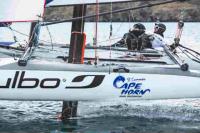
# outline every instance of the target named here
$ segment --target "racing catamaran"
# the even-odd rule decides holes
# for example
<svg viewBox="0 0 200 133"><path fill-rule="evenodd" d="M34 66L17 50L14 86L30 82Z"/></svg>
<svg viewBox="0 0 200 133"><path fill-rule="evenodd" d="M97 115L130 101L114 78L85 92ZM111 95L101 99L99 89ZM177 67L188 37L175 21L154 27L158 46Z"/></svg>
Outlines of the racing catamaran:
<svg viewBox="0 0 200 133"><path fill-rule="evenodd" d="M100 47L96 46L89 49L89 47L85 47L85 38L83 22L86 18L108 14L111 13L109 12L99 13L88 16L84 16L87 4L94 4L97 2L92 0L82 2L72 1L72 3L66 3L74 6L74 14L72 19L60 21L41 23L41 20L43 12L42 8L45 3L40 3L42 0L34 0L36 7L40 9L36 12L32 12L33 16L32 18L17 18L14 16L0 19L3 22L27 21L28 19L32 21L30 36L27 47L23 48L8 46L1 48L0 69L0 99L13 100L59 100L74 101L89 100L122 99L136 100L147 99L159 99L182 98L200 98L200 92L199 86L200 78L200 69L192 68L177 55L174 51L182 46L176 40L173 51L169 46L164 47L163 51L159 51L154 49L145 49L141 51L128 51L124 48L110 47ZM72 31L71 42L69 48L69 56L65 55L63 56L56 53L54 51L47 53L38 48L39 46L38 40L40 28L42 26L64 22L68 22L69 21L73 21L72 26ZM198 52L187 49L191 54L187 56L197 57L193 61L200 62L198 57L200 54ZM147 6L176 2L181 0L168 0L170 1L161 2L148 5ZM134 7L129 9L123 9L111 12L112 13L116 13L139 8ZM91 57L91 55L95 54L95 49L98 49L98 57ZM111 2L128 2L128 0L112 0ZM102 1L99 0L99 3L111 3L108 0ZM13 0L9 0L9 3L3 2L6 6L11 4ZM50 6L60 6L57 4L52 2ZM118 51L116 53L112 52L112 59L110 56L110 51ZM66 48L58 48L60 49L67 49Z"/></svg>

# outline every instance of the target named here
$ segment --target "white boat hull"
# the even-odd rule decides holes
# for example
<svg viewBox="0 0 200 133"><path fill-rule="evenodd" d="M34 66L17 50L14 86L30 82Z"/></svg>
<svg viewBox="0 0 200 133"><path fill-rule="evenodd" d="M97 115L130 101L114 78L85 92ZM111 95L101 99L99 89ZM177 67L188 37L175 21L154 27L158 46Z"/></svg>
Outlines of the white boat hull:
<svg viewBox="0 0 200 133"><path fill-rule="evenodd" d="M133 56L128 57L124 56L124 51L117 51L112 61L106 60L100 60L96 67L93 63L89 63L92 59L85 60L85 64L74 64L68 63L61 58L56 58L59 56L53 53L42 52L40 51L36 52L28 62L26 66L21 66L18 64L18 60L14 60L14 58L10 58L10 55L6 54L8 51L4 50L0 59L0 99L11 100L64 100L68 101L75 100L94 100L117 99L139 100L142 99L161 99L184 98L200 98L200 91L199 87L200 79L200 69L191 69L187 71L182 71L179 65L175 63L167 56L164 53L162 57L153 57L143 61L144 60L139 61ZM100 59L107 57L108 58L109 51L102 51ZM92 52L88 51L85 57L90 57ZM147 53L150 54L161 54L159 53Z"/></svg>
<svg viewBox="0 0 200 133"><path fill-rule="evenodd" d="M200 97L200 91L199 87L200 79L199 77L195 77L175 75L148 74L136 73L118 73L98 72L85 72L63 71L52 71L30 70L0 70L0 99L13 100L94 100L117 99L127 99L131 100L150 99L160 99L183 98L195 98Z"/></svg>

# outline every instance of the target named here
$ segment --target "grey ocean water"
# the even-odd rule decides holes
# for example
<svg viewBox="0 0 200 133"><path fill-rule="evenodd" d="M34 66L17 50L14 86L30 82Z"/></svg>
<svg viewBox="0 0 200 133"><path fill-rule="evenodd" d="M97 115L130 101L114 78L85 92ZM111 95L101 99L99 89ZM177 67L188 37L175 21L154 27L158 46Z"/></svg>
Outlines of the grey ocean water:
<svg viewBox="0 0 200 133"><path fill-rule="evenodd" d="M64 123L57 118L60 114L62 106L62 102L56 101L0 101L0 132L5 133L83 133L200 133L200 99L172 99L174 100L132 101L93 101L79 102L78 117L72 119ZM99 45L109 45L109 43L113 43L119 39L128 29L132 27L133 23L113 23L113 34L112 41L108 41L109 35L109 23L100 23L99 26L98 39ZM200 28L200 23L186 23L182 37L181 44L192 47L197 50L200 50L200 38L199 34ZM69 23L50 26L48 27L52 35L53 42L58 43L69 43L70 36L69 38L71 24ZM176 30L176 23L166 23L167 29L165 36L168 41L172 43ZM87 43L92 43L92 39L94 32L94 23L86 23L85 29L87 36ZM19 23L13 25L13 28L22 32L28 34L28 30L29 24L23 24ZM6 29L1 29L0 40L12 40L11 32ZM48 33L45 27L43 27L41 33L40 39L50 41ZM144 23L148 31L152 31L154 23ZM19 40L22 42L28 38L15 33Z"/></svg>
<svg viewBox="0 0 200 133"><path fill-rule="evenodd" d="M182 99L180 100L167 100L145 101L128 101L90 102L79 102L78 117L70 120L64 123L59 120L58 116L61 110L62 102L47 102L31 101L27 102L17 101L1 101L0 106L0 132L4 132L19 133L23 132L38 133L48 132L53 133L70 133L72 132L77 133L81 132L82 133L166 133L170 132L177 133L199 133L200 129L200 99Z"/></svg>

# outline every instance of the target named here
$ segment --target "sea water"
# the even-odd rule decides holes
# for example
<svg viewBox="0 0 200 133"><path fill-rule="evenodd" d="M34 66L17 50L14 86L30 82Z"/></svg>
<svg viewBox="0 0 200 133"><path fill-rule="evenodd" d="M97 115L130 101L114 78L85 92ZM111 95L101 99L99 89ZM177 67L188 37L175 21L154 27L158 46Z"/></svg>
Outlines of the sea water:
<svg viewBox="0 0 200 133"><path fill-rule="evenodd" d="M174 99L172 100L161 100L129 101L95 101L79 102L78 109L78 116L66 122L62 122L59 118L62 107L62 102L56 101L0 101L0 132L7 133L63 133L142 133L200 133L200 99ZM41 31L40 40L42 42L48 42L59 43L57 45L68 44L70 40L71 23L65 23L56 25L46 27L42 27ZM98 45L108 45L117 41L131 28L134 23L113 23L113 35L109 41L110 23L98 23ZM184 30L181 39L182 44L193 48L199 51L200 45L200 37L199 33L200 29L200 23L185 23ZM0 41L9 40L13 40L12 36L14 33L20 42L26 42L29 38L16 32L12 33L9 29L4 28L0 30ZM164 37L172 44L176 31L177 23L166 23L167 29ZM87 37L87 44L92 46L94 33L94 23L86 23L85 30ZM21 32L28 36L29 33L29 28L30 24L17 23L12 25L13 29ZM148 31L153 31L154 23L144 23Z"/></svg>

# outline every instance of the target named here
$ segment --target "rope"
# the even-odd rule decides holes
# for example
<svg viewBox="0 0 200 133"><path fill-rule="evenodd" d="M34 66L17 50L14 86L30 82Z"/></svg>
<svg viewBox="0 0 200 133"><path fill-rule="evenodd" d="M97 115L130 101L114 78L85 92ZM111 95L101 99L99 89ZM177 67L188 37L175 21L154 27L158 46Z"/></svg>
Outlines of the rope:
<svg viewBox="0 0 200 133"><path fill-rule="evenodd" d="M82 14L81 18L82 16L81 22L82 20L81 27L81 33L83 33L84 28L83 30L84 22L84 17L83 19L84 14L85 6L84 7L85 4L83 0L82 1L83 5L82 3Z"/></svg>
<svg viewBox="0 0 200 133"><path fill-rule="evenodd" d="M30 36L26 34L17 30L12 28L12 32L13 31L19 34L24 36L28 37ZM51 42L45 40L39 39L39 41L51 44Z"/></svg>
<svg viewBox="0 0 200 133"><path fill-rule="evenodd" d="M183 8L180 12L179 17L179 21L177 27L176 38L179 38L180 39L182 35L184 24L183 19L184 21L184 13L185 11L184 6Z"/></svg>
<svg viewBox="0 0 200 133"><path fill-rule="evenodd" d="M1 23L1 24L11 30L13 37L14 41L17 42L19 42L16 40L18 40L15 34L13 28L12 30L11 24L8 24L8 25L5 23Z"/></svg>
<svg viewBox="0 0 200 133"><path fill-rule="evenodd" d="M179 21L181 22L178 22L177 27L176 38L179 38L180 39L182 35L183 29L183 25L184 25L183 21Z"/></svg>
<svg viewBox="0 0 200 133"><path fill-rule="evenodd" d="M98 16L99 12L99 4L98 0L96 0L96 9L95 7L96 11L95 9L96 14L95 23L95 30L94 41L93 39L94 43L93 43L95 50L94 48L95 52L95 65L97 65L98 54L97 53L97 42L98 32L98 28L99 14Z"/></svg>
<svg viewBox="0 0 200 133"><path fill-rule="evenodd" d="M199 58L195 55L191 53L191 52L186 49L183 50L182 48L178 47L184 55L185 55L190 59L198 63L200 63L200 58ZM195 57L197 59L194 59ZM191 55L192 57L190 57ZM192 58L193 56L194 58Z"/></svg>
<svg viewBox="0 0 200 133"><path fill-rule="evenodd" d="M52 51L53 49L53 42L51 33L48 26L46 26L46 28L48 32L50 39L50 43L52 47Z"/></svg>
<svg viewBox="0 0 200 133"><path fill-rule="evenodd" d="M111 57L112 59L111 55L112 55L111 51L111 47L112 43L111 45L111 40L113 33L112 34L113 30L112 23L113 14L112 16L112 11L113 7L112 0L111 0L110 7L110 29L109 42L109 49L110 47L109 57L110 61L109 64L110 62L109 67L109 75L111 72Z"/></svg>
<svg viewBox="0 0 200 133"><path fill-rule="evenodd" d="M14 41L17 42L18 42L18 40L11 26L9 24L8 28L11 30L13 37Z"/></svg>

